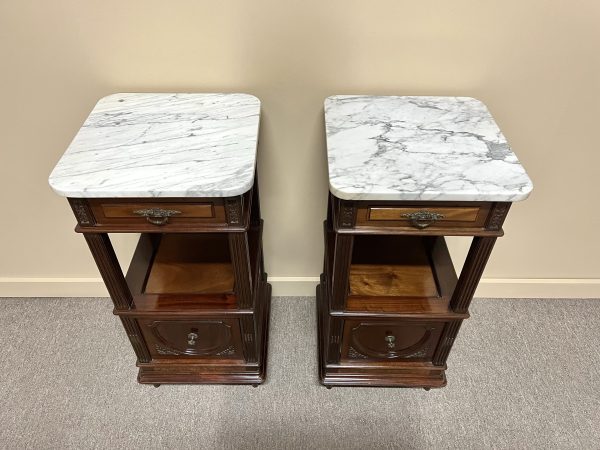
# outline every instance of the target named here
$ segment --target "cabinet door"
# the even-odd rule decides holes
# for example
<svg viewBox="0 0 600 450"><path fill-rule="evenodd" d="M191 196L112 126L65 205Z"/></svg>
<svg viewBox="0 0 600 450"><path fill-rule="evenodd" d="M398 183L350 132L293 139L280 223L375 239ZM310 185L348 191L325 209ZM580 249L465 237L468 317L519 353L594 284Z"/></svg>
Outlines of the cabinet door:
<svg viewBox="0 0 600 450"><path fill-rule="evenodd" d="M238 319L229 319L213 318L215 319L182 320L164 319L138 320L151 353L155 358L184 357L218 357L241 358L242 352L240 336L239 323Z"/></svg>
<svg viewBox="0 0 600 450"><path fill-rule="evenodd" d="M349 360L362 360L366 359L424 361L431 360L445 323L439 322L412 320L345 320L342 352L342 359Z"/></svg>

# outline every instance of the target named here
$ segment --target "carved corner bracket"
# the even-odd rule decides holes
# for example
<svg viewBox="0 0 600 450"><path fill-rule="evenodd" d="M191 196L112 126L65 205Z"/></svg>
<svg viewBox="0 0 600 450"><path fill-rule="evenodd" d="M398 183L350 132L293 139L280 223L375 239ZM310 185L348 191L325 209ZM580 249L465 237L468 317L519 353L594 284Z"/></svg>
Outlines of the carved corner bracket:
<svg viewBox="0 0 600 450"><path fill-rule="evenodd" d="M94 216L90 207L86 199L76 198L68 198L69 203L80 226L90 226L95 225L96 222Z"/></svg>

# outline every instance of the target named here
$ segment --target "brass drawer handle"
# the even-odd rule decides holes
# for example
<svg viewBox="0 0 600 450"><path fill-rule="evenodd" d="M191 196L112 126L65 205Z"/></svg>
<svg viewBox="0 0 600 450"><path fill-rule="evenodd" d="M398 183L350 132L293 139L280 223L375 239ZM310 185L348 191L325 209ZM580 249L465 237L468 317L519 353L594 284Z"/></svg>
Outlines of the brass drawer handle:
<svg viewBox="0 0 600 450"><path fill-rule="evenodd" d="M410 213L405 213L400 217L407 218L410 220L412 226L420 229L424 229L437 221L444 218L444 215L424 210L425 211L421 211Z"/></svg>
<svg viewBox="0 0 600 450"><path fill-rule="evenodd" d="M196 344L196 340L198 337L198 335L196 333L192 332L190 333L189 333L187 337L188 339L188 345L193 346L197 345Z"/></svg>
<svg viewBox="0 0 600 450"><path fill-rule="evenodd" d="M158 208L152 208L148 209L137 210L133 211L134 214L139 215L145 217L148 222L159 226L165 225L168 221L169 217L179 214L181 214L181 211L174 210L170 210Z"/></svg>

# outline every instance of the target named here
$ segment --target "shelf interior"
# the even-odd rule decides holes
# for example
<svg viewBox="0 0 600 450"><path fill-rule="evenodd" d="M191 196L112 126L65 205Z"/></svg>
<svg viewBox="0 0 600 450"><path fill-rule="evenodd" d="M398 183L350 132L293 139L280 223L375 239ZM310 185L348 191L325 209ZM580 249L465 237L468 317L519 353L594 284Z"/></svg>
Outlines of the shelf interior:
<svg viewBox="0 0 600 450"><path fill-rule="evenodd" d="M135 251L125 279L133 297L132 309L139 313L152 313L197 312L235 310L239 308L229 247L228 233L198 233L174 234L142 233ZM251 278L254 292L263 274L261 237L262 233L262 223L249 228L247 232L249 250Z"/></svg>
<svg viewBox="0 0 600 450"><path fill-rule="evenodd" d="M395 237L385 236L385 242L382 236L361 236L355 237L352 261L350 272L350 295L409 297L434 297L439 295L432 267L423 240L419 238L409 237Z"/></svg>
<svg viewBox="0 0 600 450"><path fill-rule="evenodd" d="M356 235L354 241L351 266L349 276L349 288L346 308L350 311L367 311L444 314L448 312L448 304L456 283L456 275L443 237L400 236L380 235Z"/></svg>
<svg viewBox="0 0 600 450"><path fill-rule="evenodd" d="M229 254L229 248L226 234L165 234L160 241L144 289L145 294L200 294L229 293L233 292L234 284L233 270Z"/></svg>
<svg viewBox="0 0 600 450"><path fill-rule="evenodd" d="M357 264L351 266L350 275L350 295L394 296L403 297L430 297L438 295L434 277L430 266L426 265L377 265Z"/></svg>

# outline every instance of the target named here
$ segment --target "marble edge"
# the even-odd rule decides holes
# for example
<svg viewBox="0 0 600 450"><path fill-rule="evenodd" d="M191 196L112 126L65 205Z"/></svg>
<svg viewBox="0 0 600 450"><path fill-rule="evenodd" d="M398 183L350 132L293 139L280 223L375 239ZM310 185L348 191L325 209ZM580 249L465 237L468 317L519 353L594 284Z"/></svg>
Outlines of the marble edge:
<svg viewBox="0 0 600 450"><path fill-rule="evenodd" d="M345 192L336 188L329 181L329 191L336 197L343 200L360 201L422 201L426 202L435 201L450 201L473 202L519 202L527 199L533 190L533 186L530 180L527 189L517 194L505 194L499 193L491 194L471 193L467 192L463 193L452 193L436 195L437 194L420 194L384 193L359 193Z"/></svg>
<svg viewBox="0 0 600 450"><path fill-rule="evenodd" d="M487 195L484 193L456 193L436 195L434 194L406 194L394 192L386 193L356 193L344 191L340 188L336 188L332 183L328 166L328 179L329 191L336 197L343 200L350 200L359 201L363 200L384 201L474 201L519 202L527 199L533 190L533 184L531 179L523 167L528 182L524 190L514 195L500 193ZM407 95L365 94L335 94L326 97L324 101L325 110L329 104L339 98L364 97L393 97L452 98L473 100L483 105L494 121L496 122L491 112L483 100L469 96L427 95ZM327 139L327 129L326 132L326 148L328 152L329 150ZM325 127L327 127L326 109L325 111Z"/></svg>
<svg viewBox="0 0 600 450"><path fill-rule="evenodd" d="M146 191L142 192L134 191L121 191L117 194L108 192L96 191L90 191L82 192L56 188L49 183L52 190L60 196L68 198L157 198L221 198L239 196L248 192L252 187L254 183L254 174L248 183L241 188L222 192L218 195L209 195L201 193L195 193L187 191L179 191L175 190L171 191L166 190L162 190L159 195L154 195Z"/></svg>
<svg viewBox="0 0 600 450"><path fill-rule="evenodd" d="M328 179L329 191L336 197L343 200L352 200L359 201L363 200L384 201L472 201L477 202L481 201L502 202L519 202L527 199L533 191L533 183L527 172L524 173L528 181L526 185L522 190L515 194L504 193L500 192L494 193L459 192L455 193L438 194L430 193L412 193L390 192L385 193L367 192L356 192L346 191L333 185L328 167Z"/></svg>
<svg viewBox="0 0 600 450"><path fill-rule="evenodd" d="M364 97L379 98L404 98L408 97L413 98L413 97L428 98L445 98L466 99L475 101L485 106L489 113L489 109L485 103L481 100L475 97L467 96L438 95L411 95L389 94L332 94L334 95L327 96L324 101L324 106L338 98Z"/></svg>
<svg viewBox="0 0 600 450"><path fill-rule="evenodd" d="M199 95L197 96L206 95L231 95L242 96L250 98L254 100L260 108L262 105L260 99L254 95L242 92L116 92L102 97L95 103L94 107L90 113L90 115L94 108L102 102L106 101L112 97L123 95Z"/></svg>

